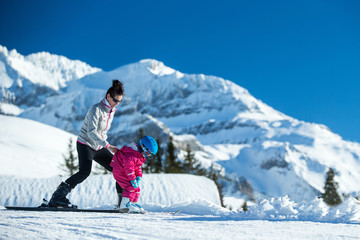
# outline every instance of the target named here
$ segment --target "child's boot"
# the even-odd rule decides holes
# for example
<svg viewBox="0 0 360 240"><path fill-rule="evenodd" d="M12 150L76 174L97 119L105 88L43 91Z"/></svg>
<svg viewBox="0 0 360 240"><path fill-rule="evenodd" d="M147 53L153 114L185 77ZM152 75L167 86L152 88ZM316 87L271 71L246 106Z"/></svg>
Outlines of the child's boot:
<svg viewBox="0 0 360 240"><path fill-rule="evenodd" d="M132 204L139 209L140 213L145 213L146 212L142 206L135 202L132 203Z"/></svg>
<svg viewBox="0 0 360 240"><path fill-rule="evenodd" d="M129 198L125 197L123 197L121 201L120 208L119 206L119 211L123 213L140 213L140 209L136 207L133 203L131 203Z"/></svg>

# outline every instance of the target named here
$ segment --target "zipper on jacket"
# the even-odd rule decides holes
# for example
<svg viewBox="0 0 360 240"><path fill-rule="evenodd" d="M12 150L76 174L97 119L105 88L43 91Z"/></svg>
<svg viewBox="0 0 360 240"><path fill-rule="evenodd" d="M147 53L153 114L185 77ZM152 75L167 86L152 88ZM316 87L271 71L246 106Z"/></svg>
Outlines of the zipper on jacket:
<svg viewBox="0 0 360 240"><path fill-rule="evenodd" d="M109 120L111 116L112 110L113 109L111 109L108 116L107 123L105 128L101 133L102 140L104 140L103 133L106 129L107 129Z"/></svg>

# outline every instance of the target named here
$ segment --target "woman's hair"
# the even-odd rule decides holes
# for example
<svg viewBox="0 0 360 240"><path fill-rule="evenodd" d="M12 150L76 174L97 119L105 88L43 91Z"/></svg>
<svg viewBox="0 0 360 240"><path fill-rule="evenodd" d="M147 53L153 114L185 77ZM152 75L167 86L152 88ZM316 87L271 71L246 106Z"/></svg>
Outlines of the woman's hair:
<svg viewBox="0 0 360 240"><path fill-rule="evenodd" d="M123 83L118 80L114 80L113 79L112 84L113 82L112 87L109 88L106 94L106 95L109 94L114 97L120 95L122 96L124 94Z"/></svg>

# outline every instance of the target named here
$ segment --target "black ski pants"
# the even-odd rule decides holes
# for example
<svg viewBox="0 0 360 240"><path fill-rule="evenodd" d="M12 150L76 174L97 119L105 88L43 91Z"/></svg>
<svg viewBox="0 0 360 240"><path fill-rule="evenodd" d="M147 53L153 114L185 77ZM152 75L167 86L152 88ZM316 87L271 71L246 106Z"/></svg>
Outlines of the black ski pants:
<svg viewBox="0 0 360 240"><path fill-rule="evenodd" d="M79 163L79 171L67 179L65 182L70 185L71 188L75 188L77 184L82 182L90 175L92 167L92 159L98 163L112 173L112 167L110 166L113 156L107 148L103 148L97 151L84 144L77 142L77 148ZM118 193L122 193L123 190L116 181L116 189Z"/></svg>

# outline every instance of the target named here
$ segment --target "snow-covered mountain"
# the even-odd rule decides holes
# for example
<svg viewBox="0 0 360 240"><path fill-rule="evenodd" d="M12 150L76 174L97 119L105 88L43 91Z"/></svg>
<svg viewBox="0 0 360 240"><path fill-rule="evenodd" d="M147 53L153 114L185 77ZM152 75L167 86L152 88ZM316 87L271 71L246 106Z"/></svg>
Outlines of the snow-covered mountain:
<svg viewBox="0 0 360 240"><path fill-rule="evenodd" d="M1 98L0 113L6 114L17 115L24 109L28 107L39 106L45 101L47 97L61 94L59 90L66 86L67 82L80 78L84 76L101 70L102 69L92 67L85 63L78 60L71 60L65 57L55 55L45 52L36 53L25 56L21 55L15 50L8 51L6 47L0 45L0 76Z"/></svg>
<svg viewBox="0 0 360 240"><path fill-rule="evenodd" d="M112 71L105 72L82 63L70 61L73 65L68 68L76 72L83 68L80 74L62 81L57 78L48 78L46 84L39 80L32 80L38 88L44 87L52 89L52 93L35 91L23 84L20 92L17 80L20 70L12 76L10 65L10 55L17 55L20 60L20 53L9 54L3 46L0 61L0 71L3 100L7 92L11 92L13 102L21 111L20 117L32 119L64 130L76 134L80 128L84 117L89 107L103 98L113 79L119 79L124 83L126 96L119 106L108 138L112 144L120 146L129 141L136 140L139 128L143 128L146 134L161 138L162 142L166 143L168 136L172 135L179 150L178 158L183 159L185 146L189 143L203 167L209 167L215 163L227 177L233 180L232 187L228 188L228 195L233 195L240 190L239 197L254 192L255 196L271 196L278 197L287 195L296 200L312 199L322 191L327 170L331 167L335 169L340 192L353 195L360 191L358 180L360 176L360 144L343 140L340 136L331 132L326 126L297 120L277 111L254 97L245 89L232 82L218 77L199 74L185 74L171 68L156 60L148 59L120 67ZM54 64L50 63L63 57L42 53L42 61L32 61L33 66L51 69ZM16 99L28 92L35 93L40 104L24 104Z"/></svg>

